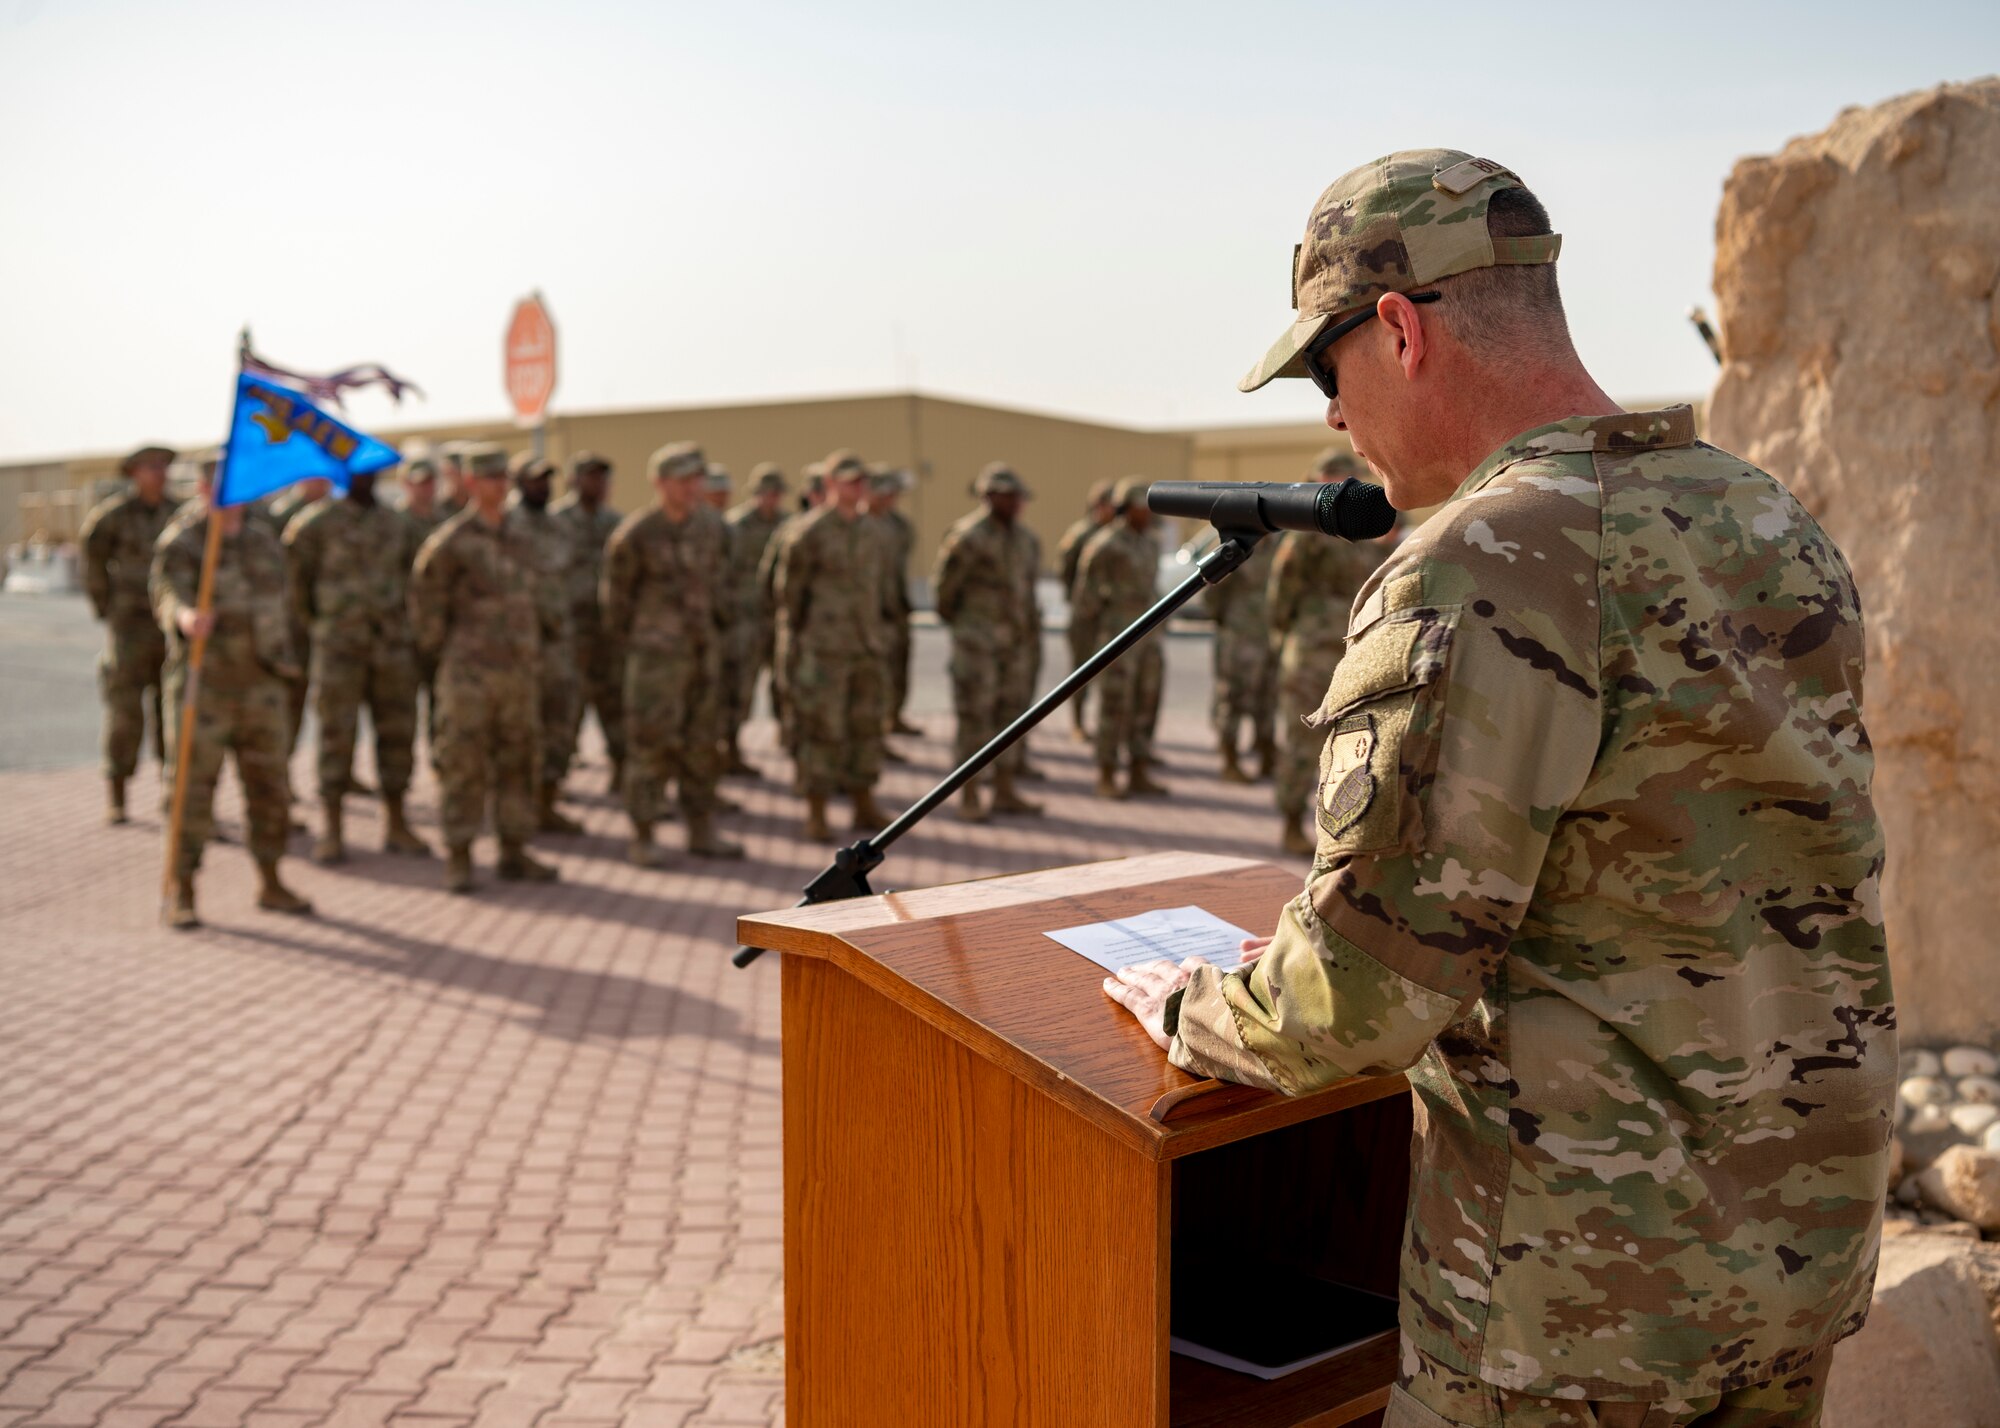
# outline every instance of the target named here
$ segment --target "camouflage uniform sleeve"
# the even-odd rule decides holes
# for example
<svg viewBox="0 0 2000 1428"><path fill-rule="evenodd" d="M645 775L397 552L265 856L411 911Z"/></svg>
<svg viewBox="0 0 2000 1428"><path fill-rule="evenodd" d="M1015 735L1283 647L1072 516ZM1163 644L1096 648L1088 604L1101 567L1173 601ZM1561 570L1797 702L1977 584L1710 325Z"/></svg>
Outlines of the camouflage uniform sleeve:
<svg viewBox="0 0 2000 1428"><path fill-rule="evenodd" d="M189 551L174 527L169 526L155 546L149 572L148 592L158 624L170 638L178 639L178 616L181 610L196 608L200 566L199 556Z"/></svg>
<svg viewBox="0 0 2000 1428"><path fill-rule="evenodd" d="M966 559L962 542L956 532L947 535L940 548L936 567L932 578L935 610L939 619L948 625L954 622L960 605L965 577Z"/></svg>
<svg viewBox="0 0 2000 1428"><path fill-rule="evenodd" d="M102 502L89 513L80 533L84 582L87 595L94 612L99 619L106 619L110 612L111 590L109 563L112 542L107 515L112 507Z"/></svg>
<svg viewBox="0 0 2000 1428"><path fill-rule="evenodd" d="M1094 650L1100 646L1096 636L1096 626L1105 601L1100 585L1104 561L1102 548L1093 542L1085 551L1079 563L1071 613L1073 647L1085 650Z"/></svg>
<svg viewBox="0 0 2000 1428"><path fill-rule="evenodd" d="M406 595L412 634L418 649L428 655L436 655L443 647L447 632L447 596L450 580L450 559L442 529L424 542L414 564Z"/></svg>
<svg viewBox="0 0 2000 1428"><path fill-rule="evenodd" d="M1308 885L1284 908L1271 946L1247 973L1197 972L1182 996L1170 1058L1188 1071L1298 1094L1345 1076L1405 1070L1486 991L1527 908L1557 819L1580 791L1595 760L1601 725L1596 509L1567 529L1545 531L1532 552L1492 538L1485 503L1467 502L1438 518L1398 554L1351 621L1349 648L1312 723L1327 734L1315 804L1319 845Z"/></svg>
<svg viewBox="0 0 2000 1428"><path fill-rule="evenodd" d="M1286 634L1295 622L1299 596L1298 582L1293 573L1297 566L1297 543L1286 536L1280 536L1268 577L1266 592L1266 614L1267 624L1274 640Z"/></svg>
<svg viewBox="0 0 2000 1428"><path fill-rule="evenodd" d="M773 586L775 604L784 614L793 632L802 629L809 605L809 571L812 560L810 532L786 541L777 561Z"/></svg>
<svg viewBox="0 0 2000 1428"><path fill-rule="evenodd" d="M634 593L639 572L636 544L630 537L630 529L622 524L607 541L603 566L600 578L599 601L604 632L616 644L623 644L629 636L634 606Z"/></svg>
<svg viewBox="0 0 2000 1428"><path fill-rule="evenodd" d="M308 626L313 618L313 588L317 578L321 531L320 522L307 516L288 524L282 540L286 588L292 621L297 628Z"/></svg>

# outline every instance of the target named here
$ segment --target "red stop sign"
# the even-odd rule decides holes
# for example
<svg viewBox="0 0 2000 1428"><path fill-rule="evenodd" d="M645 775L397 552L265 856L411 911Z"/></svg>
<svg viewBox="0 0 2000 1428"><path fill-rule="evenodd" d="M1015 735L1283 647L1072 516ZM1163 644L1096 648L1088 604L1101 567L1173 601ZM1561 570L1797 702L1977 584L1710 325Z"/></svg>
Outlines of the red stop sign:
<svg viewBox="0 0 2000 1428"><path fill-rule="evenodd" d="M505 338L505 381L508 395L518 421L526 426L538 423L544 416L556 383L556 338L552 320L538 292L520 301L512 312Z"/></svg>

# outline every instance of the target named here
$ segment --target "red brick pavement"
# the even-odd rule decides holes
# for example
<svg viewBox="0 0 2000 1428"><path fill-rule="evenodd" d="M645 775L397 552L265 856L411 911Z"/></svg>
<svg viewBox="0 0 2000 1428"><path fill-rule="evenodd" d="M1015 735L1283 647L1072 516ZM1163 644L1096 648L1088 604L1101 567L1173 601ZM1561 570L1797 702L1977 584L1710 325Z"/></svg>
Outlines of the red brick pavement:
<svg viewBox="0 0 2000 1428"><path fill-rule="evenodd" d="M101 828L95 772L0 774L0 1409L0 1426L469 1425L710 1425L782 1423L779 1065L776 959L741 973L727 964L738 911L788 904L829 852L796 837L800 802L775 782L727 784L745 811L725 820L751 859L642 872L622 862L623 819L599 791L578 798L585 835L543 840L565 881L538 889L486 883L470 901L437 891L438 866L364 851L339 870L289 864L322 915L305 921L258 914L241 844L211 848L200 891L206 929L176 936L156 927L160 823L149 812L127 829ZM1268 786L1230 787L1214 779L1206 732L1191 722L1166 729L1173 803L1112 804L1088 798L1085 752L1054 731L1038 742L1050 817L969 827L941 813L894 849L877 881L902 888L1174 846L1275 855ZM885 780L885 802L912 799L945 768L945 721ZM354 799L349 835L357 850L380 846L373 804ZM435 805L423 787L414 801L421 826ZM574 782L601 791L601 767Z"/></svg>

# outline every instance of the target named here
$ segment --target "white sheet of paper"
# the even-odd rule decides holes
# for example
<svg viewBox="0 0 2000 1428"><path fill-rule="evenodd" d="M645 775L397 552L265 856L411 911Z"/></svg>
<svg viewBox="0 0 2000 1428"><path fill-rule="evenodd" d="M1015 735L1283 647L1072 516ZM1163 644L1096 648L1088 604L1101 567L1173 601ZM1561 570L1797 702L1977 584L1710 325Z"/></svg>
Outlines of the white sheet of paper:
<svg viewBox="0 0 2000 1428"><path fill-rule="evenodd" d="M1196 956L1225 971L1241 965L1240 942L1255 935L1194 905L1149 911L1127 918L1049 931L1045 935L1109 970L1163 958L1177 963Z"/></svg>

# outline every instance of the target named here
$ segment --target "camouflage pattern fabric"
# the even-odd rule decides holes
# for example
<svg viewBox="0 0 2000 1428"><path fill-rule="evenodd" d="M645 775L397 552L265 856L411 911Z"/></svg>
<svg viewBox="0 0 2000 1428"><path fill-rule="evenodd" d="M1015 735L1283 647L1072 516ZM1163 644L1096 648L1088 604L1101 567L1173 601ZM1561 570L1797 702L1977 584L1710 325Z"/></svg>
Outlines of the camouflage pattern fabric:
<svg viewBox="0 0 2000 1428"><path fill-rule="evenodd" d="M1033 701L1033 650L1039 642L1039 621L1034 588L1040 557L1034 535L1019 523L1005 524L983 507L956 521L943 539L932 578L938 615L951 633L950 671L956 720L955 758L962 761L978 750ZM997 770L1018 771L1025 758L1025 742L1015 744L992 765Z"/></svg>
<svg viewBox="0 0 2000 1428"><path fill-rule="evenodd" d="M506 511L505 522L531 550L539 627L538 718L542 742L539 779L545 784L559 785L567 774L579 693L575 633L571 615L571 567L576 549L570 527L557 521L548 510L517 503Z"/></svg>
<svg viewBox="0 0 2000 1428"><path fill-rule="evenodd" d="M1326 737L1317 796L1318 851L1304 892L1283 908L1275 940L1247 974L1199 970L1180 996L1171 1059L1187 1070L1299 1094L1346 1076L1410 1069L1418 1124L1402 1280L1402 1330L1416 1350L1499 1389L1552 1396L1641 1400L1726 1393L1793 1372L1865 1319L1879 1240L1896 1072L1895 1010L1877 896L1884 848L1869 792L1873 757L1860 719L1864 641L1856 592L1842 555L1781 484L1694 438L1689 408L1553 423L1501 447L1371 577L1350 617L1349 646L1314 720Z"/></svg>
<svg viewBox="0 0 2000 1428"><path fill-rule="evenodd" d="M572 633L575 651L576 692L561 765L565 770L574 761L585 710L594 711L611 759L622 766L625 758L625 741L623 653L604 631L599 596L606 544L622 520L621 514L605 505L590 511L572 491L550 504L550 516L570 532L573 548L568 583Z"/></svg>
<svg viewBox="0 0 2000 1428"><path fill-rule="evenodd" d="M437 724L437 704L435 692L436 659L419 649L416 654L419 689L422 695L426 749L435 771L436 766ZM411 544L413 566L415 551L453 515L440 500L429 514L420 514L404 507L399 510L414 532Z"/></svg>
<svg viewBox="0 0 2000 1428"><path fill-rule="evenodd" d="M300 514L286 530L287 582L294 620L310 631L311 680L319 729L318 782L322 802L339 800L350 782L359 711L365 703L369 711L380 792L399 797L408 789L413 758L418 670L407 608L408 573L418 547L417 528L397 511L344 498L317 503Z"/></svg>
<svg viewBox="0 0 2000 1428"><path fill-rule="evenodd" d="M801 516L783 535L774 591L792 661L788 684L802 791L817 796L871 791L881 772L888 691L886 662L893 597L876 527L862 516L845 517L831 504Z"/></svg>
<svg viewBox="0 0 2000 1428"><path fill-rule="evenodd" d="M188 768L177 876L193 876L213 829L213 794L226 754L233 754L244 795L249 849L259 864L275 863L283 854L289 824L286 729L286 681L298 673L286 609L285 554L267 530L246 521L238 533L221 541L212 594L213 628L206 642L188 752ZM159 628L167 632L170 652L166 681L171 738L180 738L190 645L177 631L180 612L197 609L208 517L198 506L176 517L159 539L152 567L151 597Z"/></svg>
<svg viewBox="0 0 2000 1428"><path fill-rule="evenodd" d="M152 707L155 757L164 760L164 723L161 704L161 679L167 646L149 601L148 586L155 545L175 515L177 503L168 497L150 506L129 489L93 507L80 532L84 584L93 612L106 626L106 643L97 664L100 697L104 707L103 772L108 778L129 779L136 770L144 741L147 705Z"/></svg>
<svg viewBox="0 0 2000 1428"><path fill-rule="evenodd" d="M627 516L608 542L600 596L606 634L625 650L624 697L629 720L624 792L627 810L635 824L649 825L658 819L665 780L677 779L684 813L701 816L714 808L721 712L721 652L727 633L727 528L712 508L697 506L677 522L657 507Z"/></svg>
<svg viewBox="0 0 2000 1428"><path fill-rule="evenodd" d="M773 666L775 626L770 594L759 577L772 538L785 521L781 514L765 518L754 499L733 507L724 517L730 531L730 581L733 613L726 656L727 704L724 714L724 734L735 739L753 709L757 680L763 671Z"/></svg>
<svg viewBox="0 0 2000 1428"><path fill-rule="evenodd" d="M480 831L491 796L496 830L504 843L523 844L534 831L541 742L539 680L541 615L539 555L516 528L489 526L469 507L440 527L421 547L412 574L409 593L411 623L419 651L436 659L438 715L437 765L442 787L441 820L448 847L468 848Z"/></svg>
<svg viewBox="0 0 2000 1428"><path fill-rule="evenodd" d="M1073 611L1077 593L1077 574L1084 545L1102 526L1092 517L1087 515L1070 524L1059 540L1057 550L1058 573L1066 601ZM1072 669L1082 664L1096 650L1084 642L1078 622L1072 617L1068 623L1065 638L1070 654ZM1070 700L1073 724L1080 730L1084 727L1085 704L1091 692L1089 685L1074 694Z"/></svg>
<svg viewBox="0 0 2000 1428"><path fill-rule="evenodd" d="M888 645L885 657L887 677L887 719L900 718L907 704L912 646L910 620L913 608L908 593L908 570L915 543L915 528L900 510L869 514L866 519L874 524L887 568L887 579L890 604L888 612Z"/></svg>
<svg viewBox="0 0 2000 1428"><path fill-rule="evenodd" d="M1072 612L1072 630L1088 651L1096 651L1156 603L1159 548L1149 536L1133 531L1124 521L1116 518L1087 542L1079 564L1076 596ZM1095 740L1098 766L1112 769L1124 758L1135 763L1149 760L1159 713L1163 676L1163 657L1157 631L1118 659L1095 680L1100 702Z"/></svg>
<svg viewBox="0 0 2000 1428"><path fill-rule="evenodd" d="M1324 735L1307 721L1319 708L1345 647L1345 635L1354 598L1382 559L1386 548L1376 543L1353 543L1306 532L1285 532L1277 541L1268 577L1264 612L1272 637L1279 641L1277 667L1280 746L1275 782L1275 803L1286 820L1302 818L1315 783Z"/></svg>
<svg viewBox="0 0 2000 1428"><path fill-rule="evenodd" d="M1816 1428L1821 1419L1834 1350L1829 1345L1792 1370L1764 1382L1719 1393L1651 1400L1585 1400L1503 1390L1421 1353L1405 1343L1400 1382L1393 1388L1381 1428L1584 1428Z"/></svg>
<svg viewBox="0 0 2000 1428"><path fill-rule="evenodd" d="M1276 660L1267 623L1266 590L1277 542L1268 537L1260 541L1242 567L1204 592L1205 603L1215 623L1212 651L1214 677L1210 720L1222 745L1234 747L1245 724L1249 725L1255 746L1261 748L1273 741L1276 693Z"/></svg>
<svg viewBox="0 0 2000 1428"><path fill-rule="evenodd" d="M790 617L777 600L777 581L789 544L796 536L806 513L800 513L783 520L771 535L759 563L757 579L764 606L771 612L772 628L771 679L770 683L774 712L779 723L781 745L796 758L797 750L796 722L792 716L790 685L796 664L795 645Z"/></svg>

